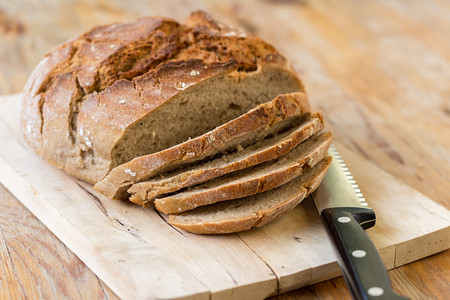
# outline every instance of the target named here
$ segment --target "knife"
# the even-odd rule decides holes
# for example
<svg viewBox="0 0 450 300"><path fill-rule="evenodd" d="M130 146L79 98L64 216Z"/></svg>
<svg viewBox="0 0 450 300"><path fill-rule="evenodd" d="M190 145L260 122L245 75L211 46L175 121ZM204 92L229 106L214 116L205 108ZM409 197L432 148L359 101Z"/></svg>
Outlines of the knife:
<svg viewBox="0 0 450 300"><path fill-rule="evenodd" d="M312 195L314 202L323 222L329 237L333 244L343 276L354 299L369 299L373 300L386 299L409 299L395 293L392 289L386 269L374 245L364 230L375 225L376 218L373 210L369 208L358 186L334 145L330 145L329 153L333 159L328 171L319 187Z"/></svg>

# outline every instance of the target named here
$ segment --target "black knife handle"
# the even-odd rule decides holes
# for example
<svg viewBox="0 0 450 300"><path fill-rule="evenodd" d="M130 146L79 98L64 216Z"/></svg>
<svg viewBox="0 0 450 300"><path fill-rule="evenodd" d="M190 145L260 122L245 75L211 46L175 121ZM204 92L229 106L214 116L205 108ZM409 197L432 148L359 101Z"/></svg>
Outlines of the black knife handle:
<svg viewBox="0 0 450 300"><path fill-rule="evenodd" d="M388 274L376 248L364 230L371 227L375 224L375 214L373 210L364 208L353 208L342 207L338 208L329 208L322 211L321 215L328 233L335 247L340 267L354 299L360 300L399 299L409 299L397 294L392 290Z"/></svg>

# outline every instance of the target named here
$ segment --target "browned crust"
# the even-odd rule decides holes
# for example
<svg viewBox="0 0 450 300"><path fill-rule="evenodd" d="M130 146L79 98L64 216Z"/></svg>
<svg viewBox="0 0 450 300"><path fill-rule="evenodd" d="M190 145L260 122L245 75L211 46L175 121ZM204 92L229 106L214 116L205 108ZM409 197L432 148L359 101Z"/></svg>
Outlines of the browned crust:
<svg viewBox="0 0 450 300"><path fill-rule="evenodd" d="M227 150L228 142L244 138L248 135L257 131L263 134L267 131L267 128L288 118L310 113L310 108L308 100L305 94L301 93L290 93L292 94L280 95L270 102L262 104L251 110L247 113L200 136L165 150L136 158L115 168L102 180L95 185L95 189L112 198L123 198L128 196L127 189L133 184L145 180L162 172L167 171L169 167L173 168L190 163L216 153Z"/></svg>
<svg viewBox="0 0 450 300"><path fill-rule="evenodd" d="M60 46L45 56L33 72L25 86L20 109L21 130L26 140L38 154L54 165L79 178L94 183L105 176L114 165L114 149L129 127L176 95L183 92L176 88L175 83L180 82L195 84L219 74L233 74L238 77L272 66L296 76L289 64L273 47L255 36L247 36L213 20L203 12L194 12L183 25L170 19L159 17L145 17L132 22L95 27L90 31ZM199 75L194 77L185 75L187 70L199 70ZM298 80L299 91L304 91L303 84ZM126 99L127 105L120 104Z"/></svg>
<svg viewBox="0 0 450 300"><path fill-rule="evenodd" d="M159 198L155 200L155 205L158 210L166 214L173 213L178 213L193 209L197 207L224 201L250 196L270 190L282 185L288 182L302 174L304 168L312 168L327 155L328 149L332 141L332 137L331 133L323 133L323 140L319 140L312 151L306 155L301 154L286 161L284 157L280 158L284 164L276 168L276 169L243 181L240 178L240 173L235 174L219 179L218 183L206 183L193 189L170 196ZM276 160L256 167L252 172L260 171L262 168L266 169L270 164L278 162Z"/></svg>
<svg viewBox="0 0 450 300"><path fill-rule="evenodd" d="M291 133L276 144L246 156L239 157L239 159L221 167L210 167L200 168L192 170L186 170L182 172L167 176L162 179L156 179L133 184L128 191L131 194L132 202L137 203L147 203L152 200L161 195L177 191L184 188L205 182L212 179L268 161L284 155L288 153L299 144L311 136L321 131L324 127L322 114L320 112L314 114L311 119L301 124ZM255 148L256 144L251 147Z"/></svg>
<svg viewBox="0 0 450 300"><path fill-rule="evenodd" d="M177 227L186 231L198 234L220 234L237 232L251 229L253 227L259 227L264 225L289 212L307 196L319 185L326 173L331 163L331 157L328 157L323 160L322 169L316 176L302 185L294 196L286 199L283 202L273 206L263 211L258 210L244 217L213 222L203 221L205 222L200 221L196 223L183 223L181 219L177 218L177 214L170 215L169 223ZM245 201L245 198L238 200L241 201ZM183 214L189 213L188 211Z"/></svg>

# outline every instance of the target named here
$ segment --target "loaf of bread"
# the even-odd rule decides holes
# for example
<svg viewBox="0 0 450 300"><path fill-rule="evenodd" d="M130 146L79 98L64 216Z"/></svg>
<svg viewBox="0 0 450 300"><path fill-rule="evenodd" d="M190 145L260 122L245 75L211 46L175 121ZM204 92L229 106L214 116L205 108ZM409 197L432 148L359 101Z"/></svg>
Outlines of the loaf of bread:
<svg viewBox="0 0 450 300"><path fill-rule="evenodd" d="M273 47L255 36L247 36L213 20L204 12L195 12L182 25L168 18L148 17L131 22L97 27L75 39L65 43L46 55L33 72L25 86L21 106L21 129L26 139L36 152L52 164L79 178L94 184L107 175L111 169L136 157L160 151L202 134L281 94L304 91L303 85L286 60Z"/></svg>
<svg viewBox="0 0 450 300"><path fill-rule="evenodd" d="M200 10L191 14L183 24L165 17L146 17L131 22L99 26L63 44L45 56L32 73L24 89L20 105L20 121L22 134L34 151L53 165L80 179L95 184L94 188L110 198L127 199L140 205L152 207L171 215L169 219L173 225L195 233L229 233L263 225L293 208L321 182L330 162L326 154L332 138L331 133L319 133L325 128L321 112L312 112L303 84L287 61L274 47L257 37L228 27Z"/></svg>

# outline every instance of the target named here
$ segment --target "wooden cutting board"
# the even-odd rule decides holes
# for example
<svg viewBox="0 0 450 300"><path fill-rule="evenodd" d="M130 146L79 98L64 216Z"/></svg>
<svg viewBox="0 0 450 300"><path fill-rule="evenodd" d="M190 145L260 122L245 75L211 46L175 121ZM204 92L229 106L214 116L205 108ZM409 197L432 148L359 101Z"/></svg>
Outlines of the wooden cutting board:
<svg viewBox="0 0 450 300"><path fill-rule="evenodd" d="M193 235L173 228L166 222L165 217L150 209L145 209L123 201L113 201L95 192L90 185L80 181L52 167L32 152L19 137L17 112L19 95L0 97L0 181L33 213L106 283L122 298L172 298L195 299L258 299L285 292L337 276L340 272L330 245L315 208L310 199L306 199L289 214L264 227L237 234L210 236ZM338 148L352 171L370 206L377 212L377 225L367 231L379 250L387 268L390 269L450 248L450 215L448 210L359 157L338 144Z"/></svg>

